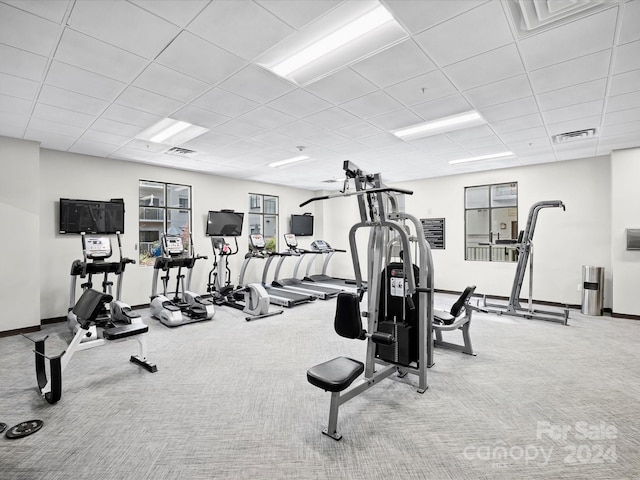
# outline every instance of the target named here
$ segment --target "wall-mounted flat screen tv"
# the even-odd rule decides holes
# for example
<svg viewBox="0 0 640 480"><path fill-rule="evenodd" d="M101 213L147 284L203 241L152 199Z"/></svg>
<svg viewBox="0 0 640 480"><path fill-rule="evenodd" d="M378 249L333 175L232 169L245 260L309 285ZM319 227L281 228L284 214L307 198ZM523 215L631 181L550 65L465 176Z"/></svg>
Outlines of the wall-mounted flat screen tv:
<svg viewBox="0 0 640 480"><path fill-rule="evenodd" d="M223 210L221 211L209 211L208 215L206 233L207 236L241 236L244 213L237 212L230 210Z"/></svg>
<svg viewBox="0 0 640 480"><path fill-rule="evenodd" d="M117 232L124 233L124 202L121 200L113 199L109 201L98 201L75 199L69 199L61 198L59 204L59 233L64 234L78 234L82 232L94 234L114 234Z"/></svg>
<svg viewBox="0 0 640 480"><path fill-rule="evenodd" d="M295 215L291 215L291 226L290 233L294 234L297 236L313 236L313 224L314 216L305 214L303 215L297 215L293 214Z"/></svg>

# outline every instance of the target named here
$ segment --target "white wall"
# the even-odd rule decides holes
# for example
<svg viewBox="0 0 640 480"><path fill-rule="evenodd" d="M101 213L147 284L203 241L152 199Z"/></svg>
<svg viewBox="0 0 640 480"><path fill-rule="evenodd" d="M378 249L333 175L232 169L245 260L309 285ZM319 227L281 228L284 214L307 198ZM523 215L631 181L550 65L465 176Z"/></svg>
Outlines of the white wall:
<svg viewBox="0 0 640 480"><path fill-rule="evenodd" d="M467 285L475 284L479 293L509 297L516 267L515 263L473 262L464 260L464 188L468 186L518 181L519 228L524 230L530 206L541 200L562 200L566 206L566 212L555 208L544 209L540 212L534 236L534 299L571 304L581 304L581 293L577 290L581 280L581 265L605 266L607 278L605 296L606 306L611 306L610 213L610 157L593 158L405 182L394 186L413 190L414 194L406 197L406 211L420 218L446 218L446 250L433 250L436 289L460 291ZM325 224L326 238L333 246L347 248L348 230L359 218L355 197L327 200L324 216L332 223ZM336 256L332 269L334 275L347 275L353 271L348 256ZM528 295L528 275L522 290L524 296ZM361 254L366 250L366 242L359 241Z"/></svg>
<svg viewBox="0 0 640 480"><path fill-rule="evenodd" d="M0 332L36 326L40 324L39 283L40 256L39 235L39 193L38 189L39 167L39 145L34 142L0 137L0 163L2 170L0 174L0 223L2 230L0 237L0 254L2 258L2 273L0 277L0 303L2 307L2 314L0 318Z"/></svg>
<svg viewBox="0 0 640 480"><path fill-rule="evenodd" d="M285 248L281 236L289 230L288 222L292 213L315 212L314 204L302 209L297 206L314 194L309 191L268 184L225 178L206 174L42 149L41 154L40 191L40 249L43 261L40 270L42 318L51 318L66 315L68 304L71 262L82 257L79 235L58 235L58 202L60 198L73 198L97 200L123 198L125 202L125 233L122 238L124 255L137 260L138 226L138 185L140 179L192 185L193 236L196 253L209 256L209 260L203 260L196 264L192 279L192 290L204 293L213 258L210 240L204 235L208 210L231 209L247 213L250 192L280 196L279 224L280 248ZM148 303L151 290L153 267L130 266L126 269L123 287L123 301L135 305ZM231 259L232 281L236 284L244 254L248 251L247 235L238 238L240 253ZM259 281L262 268L262 261L255 261L247 275L246 281ZM283 275L292 270L294 262L290 260L283 268ZM248 232L245 215L244 233Z"/></svg>
<svg viewBox="0 0 640 480"><path fill-rule="evenodd" d="M626 241L625 228L640 228L640 188L638 183L640 179L640 148L613 152L611 160L612 165L611 186L611 248L612 266L615 277L613 283L613 313L622 314L640 315L640 306L637 298L640 291L640 251L626 250Z"/></svg>

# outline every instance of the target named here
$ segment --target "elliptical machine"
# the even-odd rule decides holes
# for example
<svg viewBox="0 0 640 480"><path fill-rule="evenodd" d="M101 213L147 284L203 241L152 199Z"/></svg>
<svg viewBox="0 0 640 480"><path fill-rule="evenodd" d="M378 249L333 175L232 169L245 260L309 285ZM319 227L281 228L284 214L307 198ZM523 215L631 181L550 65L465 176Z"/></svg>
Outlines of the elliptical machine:
<svg viewBox="0 0 640 480"><path fill-rule="evenodd" d="M156 258L152 283L152 290L150 308L150 314L166 326L173 327L212 319L215 313L213 303L190 290L191 274L196 261L207 257L194 254L193 242L190 234L190 246L187 254L180 236L163 234L161 238L161 244L162 256ZM170 272L171 268L177 268L176 283L174 292L167 291L170 279ZM158 275L161 270L166 273L161 277L163 288L162 294L157 294ZM187 269L186 275L182 273L183 267ZM173 293L173 299L168 297Z"/></svg>
<svg viewBox="0 0 640 480"><path fill-rule="evenodd" d="M86 235L85 232L81 232L83 260L75 260L72 264L70 273L71 277L69 305L67 322L71 331L76 332L79 327L78 319L72 308L76 305L76 294L77 278L88 280L80 285L83 291L93 288L93 275L103 275L101 284L103 293L108 295L113 299L102 304L99 320L109 320L129 324L142 323L141 315L132 310L130 306L121 300L122 284L125 269L127 264L136 264L135 260L123 256L120 232L116 232L119 255L119 260L115 262L105 261L112 256L112 246L110 237L104 236ZM109 274L115 274L117 279L115 300L112 296L113 282L109 280ZM92 330L95 336L95 327L91 326Z"/></svg>

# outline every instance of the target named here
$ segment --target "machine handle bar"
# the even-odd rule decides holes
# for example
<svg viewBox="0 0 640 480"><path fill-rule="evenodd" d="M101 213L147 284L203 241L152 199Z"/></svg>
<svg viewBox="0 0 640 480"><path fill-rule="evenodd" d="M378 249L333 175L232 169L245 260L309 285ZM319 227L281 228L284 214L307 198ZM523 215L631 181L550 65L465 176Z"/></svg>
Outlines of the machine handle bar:
<svg viewBox="0 0 640 480"><path fill-rule="evenodd" d="M362 195L372 193L392 192L405 194L412 195L413 191L398 188L386 187L378 187L380 188L375 188L357 191L342 193L333 194L316 197L307 200L298 206L303 207L308 204L315 201L322 200L339 197L343 197L355 195Z"/></svg>

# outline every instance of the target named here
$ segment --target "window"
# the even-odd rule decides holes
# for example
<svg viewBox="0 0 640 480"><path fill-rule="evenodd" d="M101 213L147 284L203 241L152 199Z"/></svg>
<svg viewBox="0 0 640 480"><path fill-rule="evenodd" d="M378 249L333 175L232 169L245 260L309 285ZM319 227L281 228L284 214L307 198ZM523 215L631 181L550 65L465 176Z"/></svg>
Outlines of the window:
<svg viewBox="0 0 640 480"><path fill-rule="evenodd" d="M178 234L182 236L185 248L189 248L191 227L191 186L140 180L139 185L139 261L140 265L153 265L156 257L161 255L160 238L163 233L172 234Z"/></svg>
<svg viewBox="0 0 640 480"><path fill-rule="evenodd" d="M517 260L517 251L516 244L518 236L517 191L517 183L505 183L499 184L465 187L465 260L478 261L497 261L508 262Z"/></svg>
<svg viewBox="0 0 640 480"><path fill-rule="evenodd" d="M279 205L279 198L276 196L249 193L249 212L248 216L249 226L249 234L263 234L265 241L267 250L273 251L277 251L278 239Z"/></svg>

